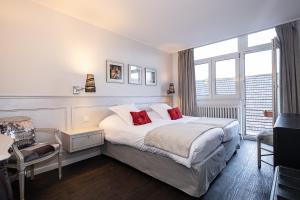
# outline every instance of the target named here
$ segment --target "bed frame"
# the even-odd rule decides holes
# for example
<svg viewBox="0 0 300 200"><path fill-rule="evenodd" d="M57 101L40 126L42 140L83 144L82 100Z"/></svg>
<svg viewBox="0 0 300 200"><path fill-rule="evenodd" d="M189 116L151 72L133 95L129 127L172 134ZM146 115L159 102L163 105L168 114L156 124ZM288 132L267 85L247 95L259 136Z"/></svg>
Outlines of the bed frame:
<svg viewBox="0 0 300 200"><path fill-rule="evenodd" d="M224 145L222 144L204 160L198 163L193 164L191 168L188 168L181 164L177 163L170 158L144 151L142 151L132 147L124 145L113 144L105 140L105 144L103 148L103 153L108 156L120 161L141 171L149 175L174 187L179 189L188 194L195 197L201 197L208 189L210 184L226 166L226 161L228 161L236 151L240 141L239 137L235 137Z"/></svg>

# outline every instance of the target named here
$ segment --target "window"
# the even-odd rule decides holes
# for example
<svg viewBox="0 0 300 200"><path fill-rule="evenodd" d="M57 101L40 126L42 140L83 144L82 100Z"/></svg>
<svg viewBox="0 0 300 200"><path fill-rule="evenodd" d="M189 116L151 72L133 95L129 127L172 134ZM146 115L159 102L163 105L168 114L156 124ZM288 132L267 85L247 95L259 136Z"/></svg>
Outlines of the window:
<svg viewBox="0 0 300 200"><path fill-rule="evenodd" d="M195 69L196 83L196 92L197 96L208 96L209 94L209 64L207 63L205 64L195 65Z"/></svg>
<svg viewBox="0 0 300 200"><path fill-rule="evenodd" d="M236 94L236 82L235 80L236 76L236 72L235 67L236 69L235 59L231 59L227 60L217 61L215 65L216 73L216 84L215 82L216 94L219 95L232 95Z"/></svg>
<svg viewBox="0 0 300 200"><path fill-rule="evenodd" d="M264 44L271 43L271 40L277 36L275 29L269 29L267 30L251 34L248 35L248 47L256 46L259 45Z"/></svg>
<svg viewBox="0 0 300 200"><path fill-rule="evenodd" d="M194 50L195 71L196 77L196 93L198 98L203 98L213 100L221 99L225 96L228 98L236 99L240 98L240 95L244 95L243 91L241 92L239 88L244 88L244 82L240 82L240 76L244 77L250 74L258 71L263 72L267 70L261 66L268 66L261 62L253 64L251 64L251 68L244 69L245 61L246 59L248 67L250 60L249 62L250 53L263 51L264 50L272 49L271 40L277 36L274 28L243 36L196 48ZM261 53L255 55L263 58L266 56ZM257 60L251 59L251 63ZM240 72L246 73L241 75ZM243 59L240 59L241 55Z"/></svg>
<svg viewBox="0 0 300 200"><path fill-rule="evenodd" d="M278 103L279 93L277 90L279 83L278 71L276 72L274 59L276 59L276 63L279 67L278 58L278 40L275 28L246 35L236 38L200 47L194 49L194 55L197 101L198 99L199 106L203 105L236 104L241 104L241 112L238 117L242 120L241 133L248 136L255 135L260 131L272 127L273 122L272 118L267 117L263 114L265 110L274 110L274 117L278 112ZM271 42L275 38L274 43Z"/></svg>
<svg viewBox="0 0 300 200"><path fill-rule="evenodd" d="M235 38L233 39L232 39L216 43L213 44L200 47L194 49L194 60L196 60L213 57L221 55L223 55L236 52L238 51L238 40L239 39Z"/></svg>

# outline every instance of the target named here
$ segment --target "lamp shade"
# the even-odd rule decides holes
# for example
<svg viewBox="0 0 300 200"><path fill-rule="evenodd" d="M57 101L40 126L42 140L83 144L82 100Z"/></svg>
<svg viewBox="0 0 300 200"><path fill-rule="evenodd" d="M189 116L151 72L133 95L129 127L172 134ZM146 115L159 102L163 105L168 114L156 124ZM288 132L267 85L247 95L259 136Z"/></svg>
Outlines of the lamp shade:
<svg viewBox="0 0 300 200"><path fill-rule="evenodd" d="M167 92L169 94L174 94L175 92L175 90L174 83L170 83L169 86L169 88Z"/></svg>
<svg viewBox="0 0 300 200"><path fill-rule="evenodd" d="M96 92L96 90L94 76L93 74L87 74L86 82L85 87L85 92Z"/></svg>

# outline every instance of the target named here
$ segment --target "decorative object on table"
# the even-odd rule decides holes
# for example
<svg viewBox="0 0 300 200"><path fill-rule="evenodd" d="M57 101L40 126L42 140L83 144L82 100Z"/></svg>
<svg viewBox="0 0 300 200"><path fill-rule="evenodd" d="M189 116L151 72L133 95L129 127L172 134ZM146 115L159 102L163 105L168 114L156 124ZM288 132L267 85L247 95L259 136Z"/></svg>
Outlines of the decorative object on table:
<svg viewBox="0 0 300 200"><path fill-rule="evenodd" d="M142 83L142 67L141 67L134 65L128 65L128 83L130 84L134 84L141 85Z"/></svg>
<svg viewBox="0 0 300 200"><path fill-rule="evenodd" d="M87 74L85 87L75 86L73 86L73 94L80 94L81 92L81 91L85 90L85 92L96 92L96 90L94 76L93 74Z"/></svg>
<svg viewBox="0 0 300 200"><path fill-rule="evenodd" d="M110 83L124 83L124 64L122 63L117 62L108 60L106 62L106 81Z"/></svg>
<svg viewBox="0 0 300 200"><path fill-rule="evenodd" d="M0 118L0 132L8 136L12 137L15 141L12 147L12 155L8 161L8 168L16 168L18 171L19 182L20 192L20 199L23 200L24 198L24 193L25 171L26 170L30 169L31 180L34 178L34 165L41 162L48 160L56 155L58 159L59 179L61 179L61 165L62 145L61 141L59 137L59 131L55 129L50 129L44 128L34 129L32 123L31 119L28 117L20 116L18 117L14 117ZM40 143L37 143L35 135L44 133L53 135L57 143L51 144L46 142Z"/></svg>
<svg viewBox="0 0 300 200"><path fill-rule="evenodd" d="M13 139L11 137L1 134L0 135L0 199L7 200L13 200L13 194L10 181L7 170L7 160L11 155L8 151L13 143Z"/></svg>
<svg viewBox="0 0 300 200"><path fill-rule="evenodd" d="M85 87L85 92L96 92L96 88L95 84L94 75L92 74L87 74L86 82Z"/></svg>
<svg viewBox="0 0 300 200"><path fill-rule="evenodd" d="M157 85L157 73L155 69L151 68L145 68L145 85L153 86Z"/></svg>
<svg viewBox="0 0 300 200"><path fill-rule="evenodd" d="M167 94L174 94L175 92L175 90L174 83L170 83L169 85L169 89L167 90Z"/></svg>

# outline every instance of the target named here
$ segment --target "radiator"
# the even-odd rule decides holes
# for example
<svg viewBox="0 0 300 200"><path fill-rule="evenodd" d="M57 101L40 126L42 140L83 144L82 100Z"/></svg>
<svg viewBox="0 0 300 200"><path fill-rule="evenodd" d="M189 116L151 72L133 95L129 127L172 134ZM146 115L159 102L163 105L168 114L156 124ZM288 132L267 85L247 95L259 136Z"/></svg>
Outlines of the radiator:
<svg viewBox="0 0 300 200"><path fill-rule="evenodd" d="M217 105L200 105L197 107L198 113L198 115L201 117L206 117L223 118L227 118L240 119L240 107L235 105L221 105L223 106Z"/></svg>

